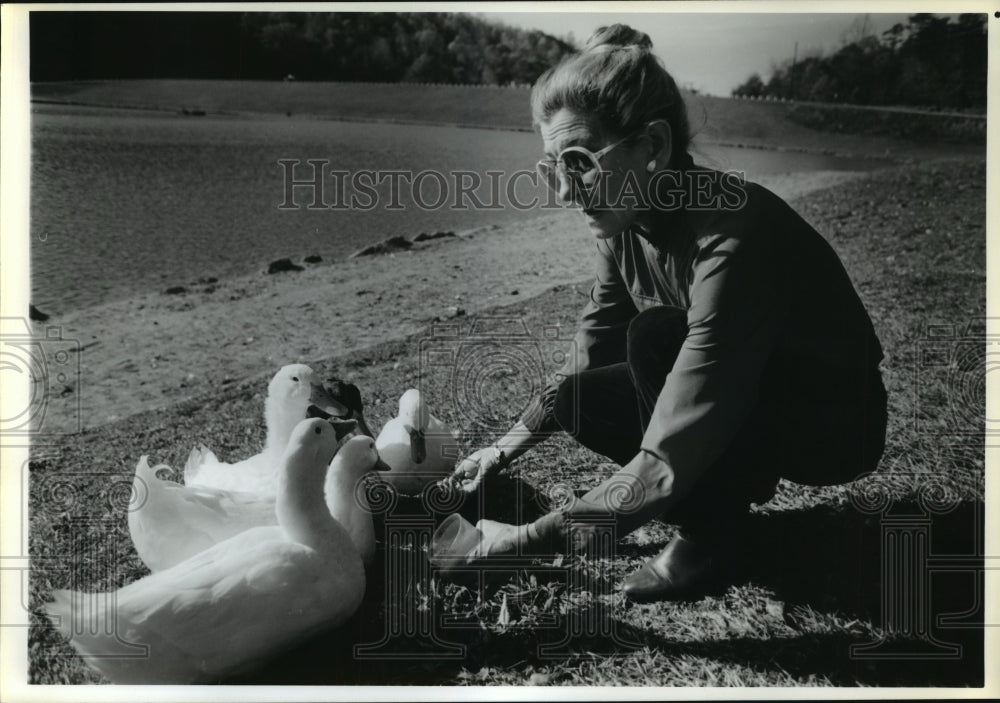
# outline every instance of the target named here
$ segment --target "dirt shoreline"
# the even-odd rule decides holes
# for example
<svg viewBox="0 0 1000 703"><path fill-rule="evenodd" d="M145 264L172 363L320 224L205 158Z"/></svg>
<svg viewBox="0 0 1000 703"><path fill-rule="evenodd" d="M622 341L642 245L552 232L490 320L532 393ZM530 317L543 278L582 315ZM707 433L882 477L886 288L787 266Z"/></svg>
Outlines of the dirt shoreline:
<svg viewBox="0 0 1000 703"><path fill-rule="evenodd" d="M142 412L161 409L231 387L235 383L271 374L284 363L316 361L364 349L426 330L437 319L462 319L495 306L532 298L556 286L586 280L592 272L593 241L575 212L563 212L535 217L523 223L487 226L460 233L457 237L418 244L408 251L347 260L298 272L247 276L191 287L183 294L150 293L69 313L33 326L34 335L45 336L47 328L59 327L63 338L79 344L78 369L63 382L53 380L44 422L45 432L72 432L117 421ZM790 174L761 179L761 183L792 202L806 194L862 176L863 172L815 172Z"/></svg>

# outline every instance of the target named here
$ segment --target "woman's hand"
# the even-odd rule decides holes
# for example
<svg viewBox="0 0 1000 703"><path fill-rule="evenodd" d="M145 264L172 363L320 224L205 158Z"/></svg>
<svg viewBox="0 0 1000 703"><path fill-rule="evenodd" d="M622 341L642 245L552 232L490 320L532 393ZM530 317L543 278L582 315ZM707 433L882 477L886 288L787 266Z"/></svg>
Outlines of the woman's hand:
<svg viewBox="0 0 1000 703"><path fill-rule="evenodd" d="M474 553L474 558L483 558L492 556L515 555L526 550L528 541L527 525L518 526L485 519L480 519L476 525L476 529L483 535Z"/></svg>
<svg viewBox="0 0 1000 703"><path fill-rule="evenodd" d="M502 451L497 446L491 446L476 451L458 464L453 475L453 479L458 485L461 490L467 493L471 493L478 489L484 479L506 465L506 460Z"/></svg>
<svg viewBox="0 0 1000 703"><path fill-rule="evenodd" d="M462 568L478 564L491 557L527 554L532 544L531 524L527 524L518 526L485 519L480 519L474 527L458 514L452 514L439 525L432 538L429 556L432 564L447 571L456 568Z"/></svg>

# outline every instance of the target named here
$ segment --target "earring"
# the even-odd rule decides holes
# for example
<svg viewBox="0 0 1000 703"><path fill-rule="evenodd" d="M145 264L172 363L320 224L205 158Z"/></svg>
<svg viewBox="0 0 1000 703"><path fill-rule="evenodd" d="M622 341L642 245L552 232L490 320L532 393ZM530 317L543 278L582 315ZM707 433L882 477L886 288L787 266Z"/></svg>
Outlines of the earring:
<svg viewBox="0 0 1000 703"><path fill-rule="evenodd" d="M651 173L656 170L656 161L654 160L650 160L646 166L646 170Z"/></svg>

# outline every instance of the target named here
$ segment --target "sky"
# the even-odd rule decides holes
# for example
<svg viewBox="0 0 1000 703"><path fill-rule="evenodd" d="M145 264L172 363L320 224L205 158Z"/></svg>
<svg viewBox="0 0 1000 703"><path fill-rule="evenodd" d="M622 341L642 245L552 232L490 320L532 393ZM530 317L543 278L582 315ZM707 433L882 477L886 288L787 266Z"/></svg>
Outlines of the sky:
<svg viewBox="0 0 1000 703"><path fill-rule="evenodd" d="M653 42L653 49L681 87L693 88L708 94L726 96L756 71L766 82L774 66L792 58L798 42L798 58L821 51L831 53L843 45L845 36L857 40L863 28L866 34L879 34L896 23L905 23L908 14L789 13L783 14L759 13L659 13L498 13L478 14L517 27L540 30L563 39L572 32L578 44L582 44L598 26L622 22L647 33Z"/></svg>

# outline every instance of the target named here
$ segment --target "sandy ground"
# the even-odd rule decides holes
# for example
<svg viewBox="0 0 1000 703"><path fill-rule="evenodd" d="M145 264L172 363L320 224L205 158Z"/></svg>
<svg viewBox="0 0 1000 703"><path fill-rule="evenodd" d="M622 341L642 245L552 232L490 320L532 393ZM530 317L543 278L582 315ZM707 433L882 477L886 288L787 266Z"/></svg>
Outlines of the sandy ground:
<svg viewBox="0 0 1000 703"><path fill-rule="evenodd" d="M558 285L582 281L589 277L594 243L576 212L540 215L523 225L495 225L459 233L458 237L427 242L400 253L363 257L276 275L261 274L192 287L185 294L171 295L158 291L35 323L34 335L46 335L46 328L60 327L63 339L76 340L80 348L64 380L50 379L51 393L43 424L45 433L70 433L209 394L254 377L268 377L284 363L314 361L366 348L427 329L436 318L449 319L460 307L468 317L497 305L528 299ZM812 172L772 177L760 182L789 200L861 175L847 172Z"/></svg>

